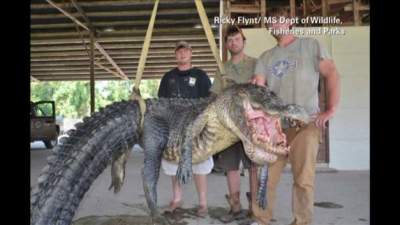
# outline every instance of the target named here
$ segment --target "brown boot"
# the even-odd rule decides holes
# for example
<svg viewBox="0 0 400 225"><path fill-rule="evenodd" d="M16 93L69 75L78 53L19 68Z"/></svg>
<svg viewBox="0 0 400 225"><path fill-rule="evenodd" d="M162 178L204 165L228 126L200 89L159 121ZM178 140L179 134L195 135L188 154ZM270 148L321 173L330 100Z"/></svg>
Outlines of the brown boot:
<svg viewBox="0 0 400 225"><path fill-rule="evenodd" d="M232 195L225 195L226 198L230 206L230 210L227 214L220 217L220 221L224 223L229 223L235 220L244 218L245 216L241 208L240 199L240 194L241 193L237 192Z"/></svg>

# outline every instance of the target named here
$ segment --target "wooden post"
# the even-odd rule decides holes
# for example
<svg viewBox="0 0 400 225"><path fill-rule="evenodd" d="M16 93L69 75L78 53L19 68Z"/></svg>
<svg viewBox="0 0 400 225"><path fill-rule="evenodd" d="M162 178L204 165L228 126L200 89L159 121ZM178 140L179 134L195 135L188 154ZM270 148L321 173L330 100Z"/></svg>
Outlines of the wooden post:
<svg viewBox="0 0 400 225"><path fill-rule="evenodd" d="M222 44L221 48L222 50L222 61L226 62L228 57L227 49L226 47L225 36L227 29L228 26L225 22L224 24L220 24L220 26L222 30L222 36L221 34ZM230 0L223 0L223 17L230 17Z"/></svg>
<svg viewBox="0 0 400 225"><path fill-rule="evenodd" d="M359 5L359 0L353 0L353 7L354 21L354 25L357 26L361 25L361 22L359 13L359 9L360 3Z"/></svg>
<svg viewBox="0 0 400 225"><path fill-rule="evenodd" d="M195 0L195 4L206 35L209 44L213 54L218 66L218 68L221 74L225 74L225 69L222 62L216 45L215 38L209 23L208 18L201 0Z"/></svg>
<svg viewBox="0 0 400 225"><path fill-rule="evenodd" d="M296 13L296 9L295 0L290 0L290 15L293 19L295 17Z"/></svg>
<svg viewBox="0 0 400 225"><path fill-rule="evenodd" d="M322 14L323 17L327 17L328 15L328 5L327 0L321 0Z"/></svg>
<svg viewBox="0 0 400 225"><path fill-rule="evenodd" d="M260 8L261 6L260 12L262 20L261 25L262 28L265 28L264 18L266 15L266 0L260 0Z"/></svg>
<svg viewBox="0 0 400 225"><path fill-rule="evenodd" d="M94 33L92 32L90 32L90 113L93 114L95 110L95 87L94 70Z"/></svg>

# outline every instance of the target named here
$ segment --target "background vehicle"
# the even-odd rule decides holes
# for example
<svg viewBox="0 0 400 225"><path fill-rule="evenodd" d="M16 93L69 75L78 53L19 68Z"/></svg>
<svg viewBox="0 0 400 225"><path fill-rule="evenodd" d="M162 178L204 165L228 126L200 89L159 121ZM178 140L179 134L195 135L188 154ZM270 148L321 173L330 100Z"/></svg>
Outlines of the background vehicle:
<svg viewBox="0 0 400 225"><path fill-rule="evenodd" d="M55 110L55 101L40 101L35 103L31 101L30 119L31 117L31 142L38 141L43 141L47 149L53 148L58 143L58 137L60 133L60 126L56 123Z"/></svg>

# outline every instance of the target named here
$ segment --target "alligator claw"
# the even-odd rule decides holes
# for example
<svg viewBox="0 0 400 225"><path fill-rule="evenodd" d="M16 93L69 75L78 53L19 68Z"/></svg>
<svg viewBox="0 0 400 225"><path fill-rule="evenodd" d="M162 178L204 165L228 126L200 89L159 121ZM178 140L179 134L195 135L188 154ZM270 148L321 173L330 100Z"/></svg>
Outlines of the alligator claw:
<svg viewBox="0 0 400 225"><path fill-rule="evenodd" d="M257 202L259 207L265 210L267 205L267 201L266 197L265 192L258 192L257 197Z"/></svg>
<svg viewBox="0 0 400 225"><path fill-rule="evenodd" d="M180 184L185 184L189 183L189 182L192 178L192 169L187 167L182 166L178 166L178 169L176 175L177 179Z"/></svg>
<svg viewBox="0 0 400 225"><path fill-rule="evenodd" d="M268 172L268 166L266 163L261 169L259 180L259 186L257 194L257 198L256 200L260 208L265 209L267 205L267 190Z"/></svg>

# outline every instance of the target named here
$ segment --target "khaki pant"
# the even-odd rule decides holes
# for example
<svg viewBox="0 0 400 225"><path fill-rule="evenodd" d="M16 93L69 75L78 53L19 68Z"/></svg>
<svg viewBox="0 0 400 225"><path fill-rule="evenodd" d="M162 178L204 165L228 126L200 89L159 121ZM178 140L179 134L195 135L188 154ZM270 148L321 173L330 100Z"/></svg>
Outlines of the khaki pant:
<svg viewBox="0 0 400 225"><path fill-rule="evenodd" d="M287 136L287 140L291 147L291 150L288 157L279 156L277 161L269 166L269 174L267 185L267 208L264 210L258 207L256 201L252 201L252 216L259 224L268 225L273 215L273 208L276 198L276 189L280 179L282 171L286 165L287 161L290 161L294 181L292 189L292 210L294 217L293 225L307 225L311 224L313 215L314 191L315 169L318 150L321 134L320 129L316 127L314 123L310 123L298 131L294 128L290 128L284 131Z"/></svg>

